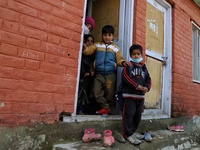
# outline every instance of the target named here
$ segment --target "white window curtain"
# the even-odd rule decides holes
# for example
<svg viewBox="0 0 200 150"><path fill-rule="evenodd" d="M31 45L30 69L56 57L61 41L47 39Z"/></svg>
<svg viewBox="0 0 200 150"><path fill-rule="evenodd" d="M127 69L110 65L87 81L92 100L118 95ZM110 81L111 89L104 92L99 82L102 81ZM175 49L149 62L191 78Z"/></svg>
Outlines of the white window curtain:
<svg viewBox="0 0 200 150"><path fill-rule="evenodd" d="M193 45L192 44L193 50L193 81L196 82L200 83L200 29L194 22L193 25L193 34L192 41L193 39L192 43Z"/></svg>

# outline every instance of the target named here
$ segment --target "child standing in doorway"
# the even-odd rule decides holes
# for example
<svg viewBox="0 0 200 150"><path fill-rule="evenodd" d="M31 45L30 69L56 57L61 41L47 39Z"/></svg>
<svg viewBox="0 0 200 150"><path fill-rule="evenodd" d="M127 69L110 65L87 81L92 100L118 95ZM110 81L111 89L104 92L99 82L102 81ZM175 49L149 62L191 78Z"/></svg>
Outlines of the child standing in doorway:
<svg viewBox="0 0 200 150"><path fill-rule="evenodd" d="M80 73L79 90L78 98L77 113L78 114L82 115L86 113L85 112L84 105L85 107L88 103L89 105L90 89L92 82L93 84L94 69L93 65L94 57L93 55L86 55L82 54L81 67ZM94 37L90 34L85 34L84 37L84 42L86 46L90 46L90 45L94 44Z"/></svg>
<svg viewBox="0 0 200 150"><path fill-rule="evenodd" d="M94 69L93 64L94 56L92 55L93 56L89 55L91 56L85 55L83 53L82 57L81 70L81 74L80 72L81 76L87 77L85 76L94 76ZM84 37L84 42L86 46L90 46L90 45L94 44L94 37L90 34L85 34Z"/></svg>
<svg viewBox="0 0 200 150"><path fill-rule="evenodd" d="M81 64L80 77L79 88L78 97L77 110L77 114L83 115L84 113L84 109L83 107L89 103L89 99L90 81L91 76L94 76L94 70L92 66L92 60L94 59L93 56L87 56L83 54L82 57ZM85 46L88 46L94 43L94 37L89 33L93 30L91 29L94 29L95 23L94 19L89 16L87 16L85 17L84 32L84 42Z"/></svg>
<svg viewBox="0 0 200 150"><path fill-rule="evenodd" d="M131 66L125 66L122 73L122 81L123 85L122 86L122 90L124 102L122 117L122 125L125 139L127 139L131 144L135 144L136 145L141 143L141 141L135 133L136 129L137 130L140 123L143 110L144 106L144 99L145 93L149 91L151 87L151 79L145 64L141 63L142 59L143 61L142 54L143 50L142 46L137 44L133 44L129 49ZM151 137L146 137L150 140Z"/></svg>
<svg viewBox="0 0 200 150"><path fill-rule="evenodd" d="M95 23L94 19L89 16L86 16L85 21L84 30L84 34L90 34L90 32L94 29L95 25Z"/></svg>
<svg viewBox="0 0 200 150"><path fill-rule="evenodd" d="M85 49L84 48L83 54L88 55L94 54L95 52L94 65L95 69L94 88L94 95L97 103L99 103L102 109L99 110L95 113L102 115L106 115L110 112L110 108L109 104L113 103L115 93L116 71L117 66L123 66L130 65L130 62L126 62L123 57L120 48L113 43L114 37L114 27L110 25L105 25L102 29L102 42L97 42L90 46L86 47L86 45L84 45Z"/></svg>

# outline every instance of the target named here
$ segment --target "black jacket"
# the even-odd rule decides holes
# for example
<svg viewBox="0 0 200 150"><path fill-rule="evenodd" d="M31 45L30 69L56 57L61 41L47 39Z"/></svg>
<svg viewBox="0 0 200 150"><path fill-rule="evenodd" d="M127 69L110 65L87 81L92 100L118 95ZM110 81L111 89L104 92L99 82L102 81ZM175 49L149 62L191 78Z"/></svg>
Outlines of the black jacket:
<svg viewBox="0 0 200 150"><path fill-rule="evenodd" d="M140 85L144 87L147 87L149 92L151 85L151 79L145 64L140 64L142 63L137 64L132 62L132 66L126 66L123 68L122 77L122 81L123 85L122 90L123 88L123 93L134 94L139 95L143 95L145 94L141 92L143 91L136 90L137 86Z"/></svg>

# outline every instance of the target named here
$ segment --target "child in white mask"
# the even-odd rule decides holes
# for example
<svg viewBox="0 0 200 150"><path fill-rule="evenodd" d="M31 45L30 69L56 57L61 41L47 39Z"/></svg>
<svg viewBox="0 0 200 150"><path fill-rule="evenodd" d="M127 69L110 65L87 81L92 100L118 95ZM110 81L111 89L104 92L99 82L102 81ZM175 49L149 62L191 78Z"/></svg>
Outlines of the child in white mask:
<svg viewBox="0 0 200 150"><path fill-rule="evenodd" d="M86 16L85 21L84 30L84 34L90 34L90 33L94 27L95 26L95 22L94 19L88 16Z"/></svg>

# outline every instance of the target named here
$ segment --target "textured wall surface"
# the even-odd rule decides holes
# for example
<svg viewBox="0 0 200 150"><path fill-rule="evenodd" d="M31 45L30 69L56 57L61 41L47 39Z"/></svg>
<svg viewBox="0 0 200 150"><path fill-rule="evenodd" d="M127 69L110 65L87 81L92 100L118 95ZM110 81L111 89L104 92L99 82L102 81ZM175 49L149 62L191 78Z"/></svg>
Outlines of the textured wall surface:
<svg viewBox="0 0 200 150"><path fill-rule="evenodd" d="M172 1L175 3L172 14L172 35L173 33L172 42L173 40L172 51L173 62L172 71L172 108L172 114L174 117L181 116L187 116L200 115L200 109L199 111L200 103L199 101L200 97L200 84L193 82L192 75L192 23L191 21L195 22L200 27L200 8L195 4L191 1L184 0L184 1L179 0L177 1Z"/></svg>
<svg viewBox="0 0 200 150"><path fill-rule="evenodd" d="M58 119L58 115L61 111L72 112L74 111L74 104L76 84L78 61L82 28L82 21L84 4L84 0L58 0L54 1L50 0L0 0L0 124L18 124L40 122L53 122Z"/></svg>

